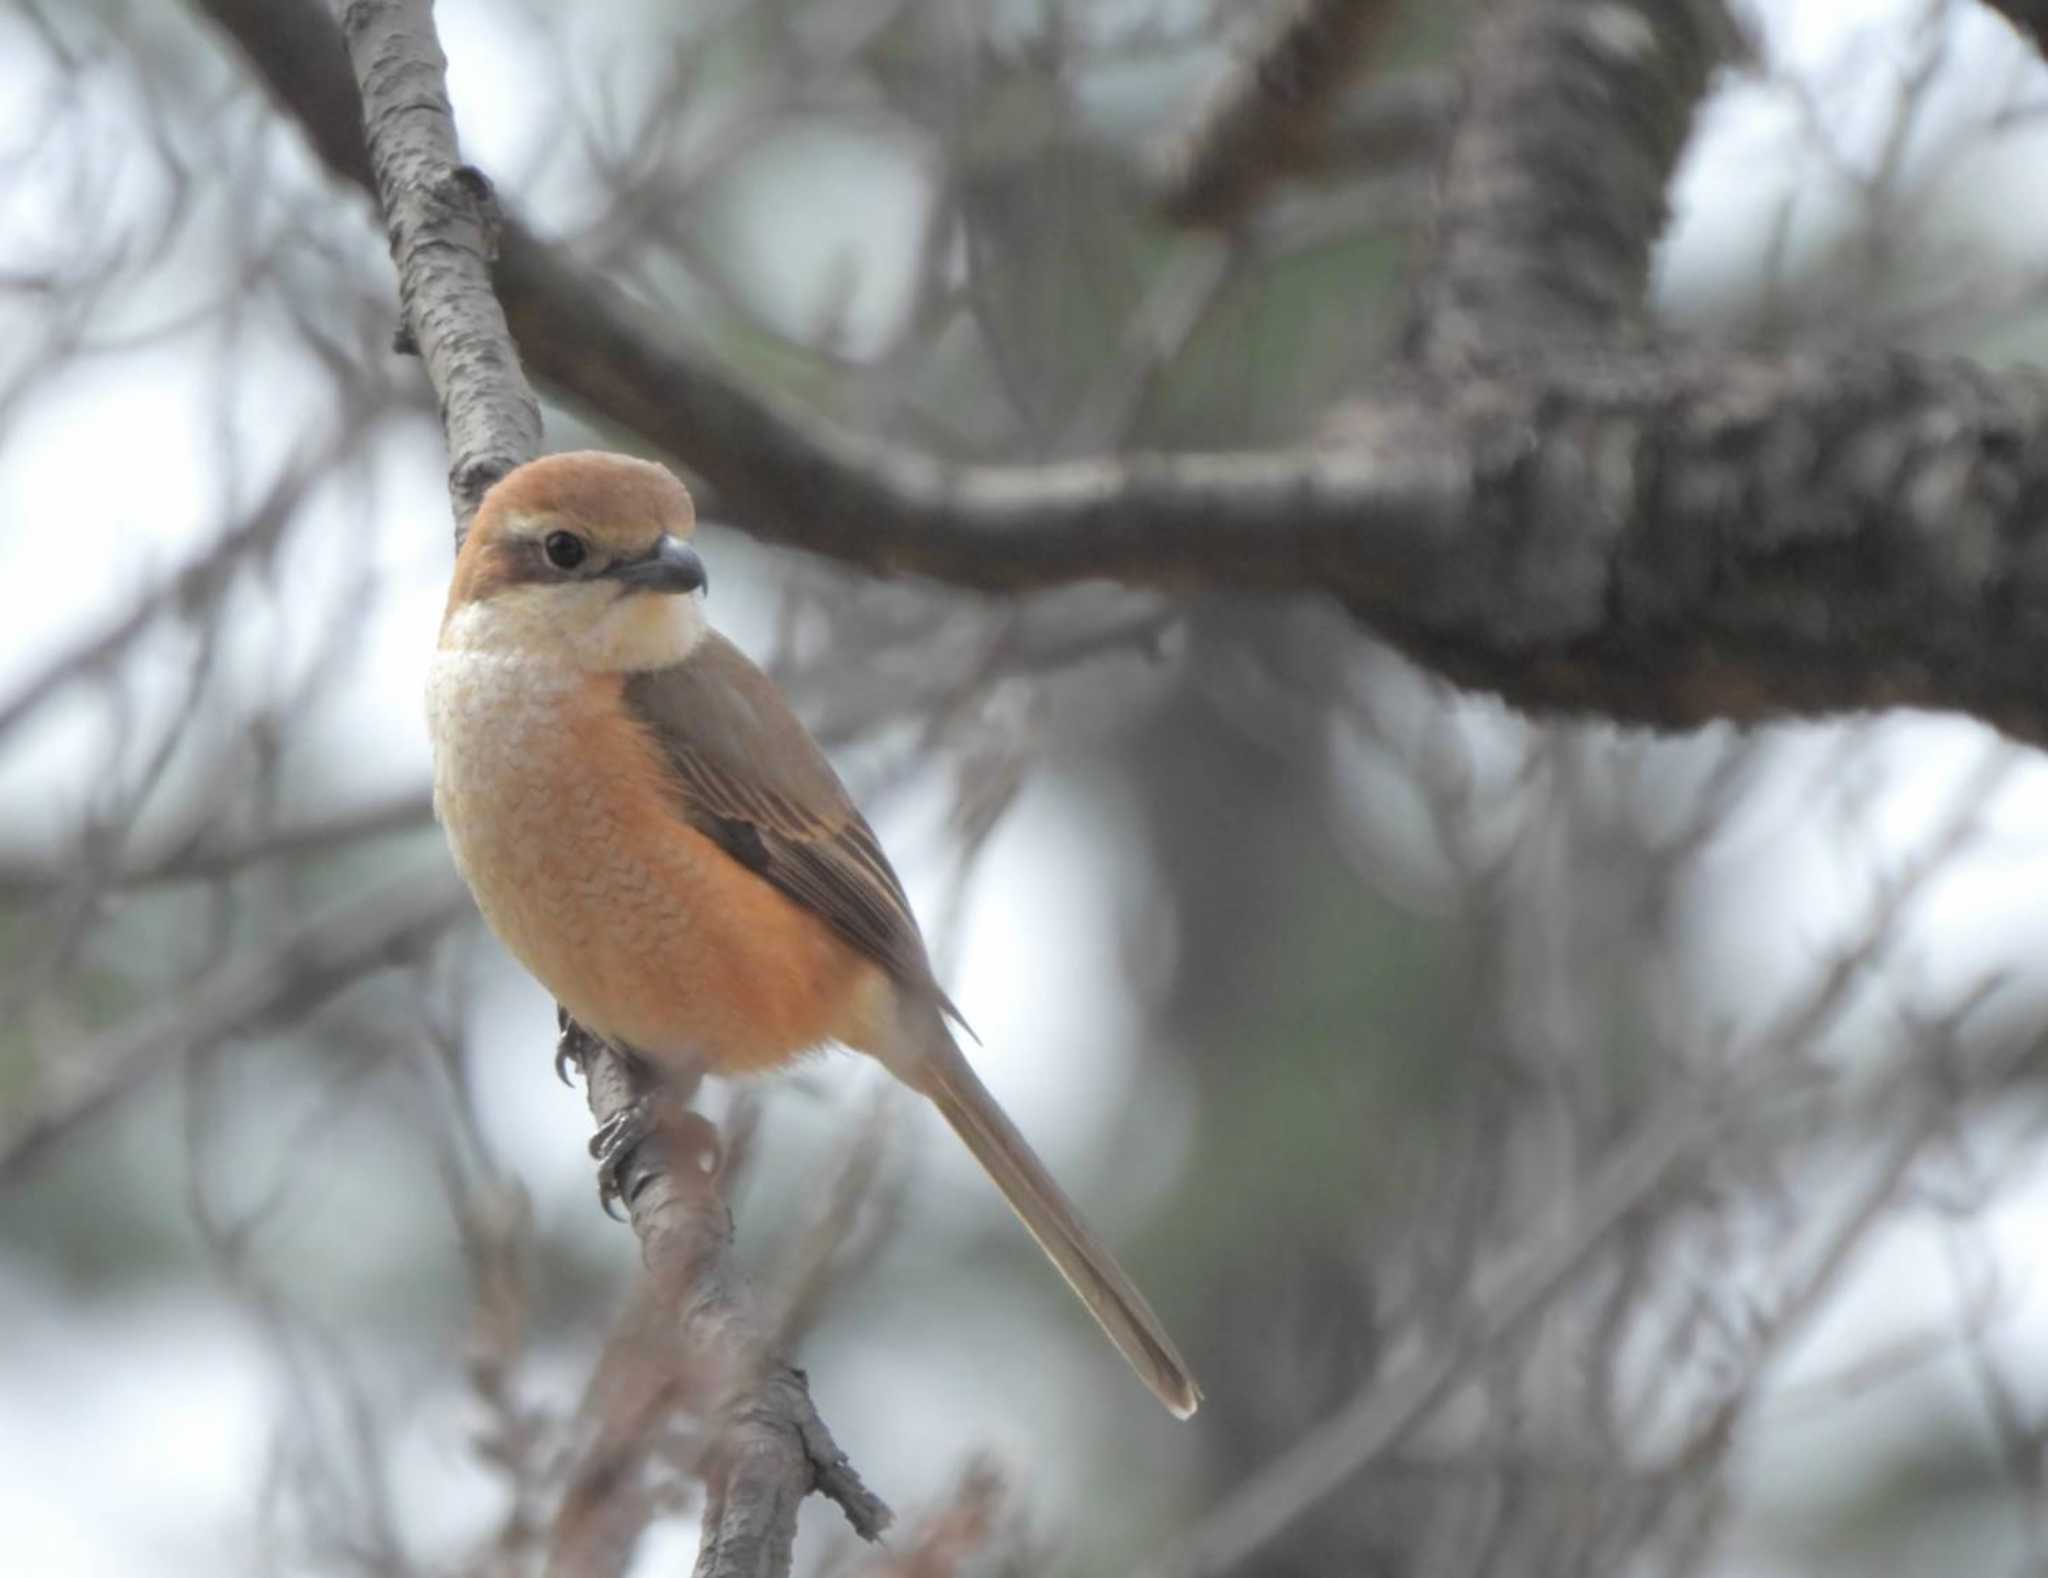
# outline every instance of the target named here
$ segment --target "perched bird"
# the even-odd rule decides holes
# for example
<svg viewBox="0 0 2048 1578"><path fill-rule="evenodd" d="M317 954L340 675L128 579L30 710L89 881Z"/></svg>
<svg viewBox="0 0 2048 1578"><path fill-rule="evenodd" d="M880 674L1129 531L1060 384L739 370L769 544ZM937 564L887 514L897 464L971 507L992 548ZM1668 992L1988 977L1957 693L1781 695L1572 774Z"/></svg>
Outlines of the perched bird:
<svg viewBox="0 0 2048 1578"><path fill-rule="evenodd" d="M428 691L437 813L484 917L509 949L585 1028L659 1068L736 1075L776 1069L832 1041L868 1054L936 1106L1140 1377L1177 1417L1193 1413L1201 1393L1158 1318L965 1060L947 1024L960 1017L937 983L901 882L825 757L765 674L707 623L690 495L664 467L619 455L582 451L522 465L488 492L458 556Z"/></svg>

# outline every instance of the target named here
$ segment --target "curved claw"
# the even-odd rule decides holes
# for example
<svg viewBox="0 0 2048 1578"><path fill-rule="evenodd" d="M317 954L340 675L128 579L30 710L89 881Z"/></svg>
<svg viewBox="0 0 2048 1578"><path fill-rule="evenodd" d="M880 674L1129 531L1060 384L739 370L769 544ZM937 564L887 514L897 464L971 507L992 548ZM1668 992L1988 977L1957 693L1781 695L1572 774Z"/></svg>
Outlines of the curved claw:
<svg viewBox="0 0 2048 1578"><path fill-rule="evenodd" d="M627 1189L629 1168L639 1146L652 1135L656 1126L653 1097L642 1095L607 1119L593 1135L589 1143L590 1154L597 1160L600 1203L606 1214L620 1220L625 1219L615 1208L621 1201L631 1205Z"/></svg>
<svg viewBox="0 0 2048 1578"><path fill-rule="evenodd" d="M566 1086L573 1086L569 1071L572 1065L579 1074L584 1072L583 1055L577 1044L573 1022L566 1009L557 1006L558 1036L554 1057L554 1066L558 1079Z"/></svg>

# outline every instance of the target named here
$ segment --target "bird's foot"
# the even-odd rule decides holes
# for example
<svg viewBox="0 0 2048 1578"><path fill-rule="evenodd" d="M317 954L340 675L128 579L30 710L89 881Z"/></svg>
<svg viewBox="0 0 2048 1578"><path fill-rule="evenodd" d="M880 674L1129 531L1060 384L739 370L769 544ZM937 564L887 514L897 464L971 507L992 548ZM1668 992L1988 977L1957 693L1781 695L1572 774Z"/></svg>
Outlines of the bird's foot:
<svg viewBox="0 0 2048 1578"><path fill-rule="evenodd" d="M598 1165L600 1203L608 1215L618 1218L617 1204L629 1207L649 1181L663 1173L687 1196L703 1189L716 1190L723 1163L723 1150L717 1127L699 1113L677 1106L669 1092L654 1090L641 1094L606 1120L594 1134L588 1146ZM658 1152L641 1167L642 1147L652 1140L658 1145Z"/></svg>
<svg viewBox="0 0 2048 1578"><path fill-rule="evenodd" d="M615 1208L621 1202L631 1205L629 1170L641 1145L656 1134L658 1127L657 1096L653 1092L641 1094L607 1118L589 1141L590 1154L597 1160L600 1203L608 1216L624 1219Z"/></svg>
<svg viewBox="0 0 2048 1578"><path fill-rule="evenodd" d="M557 1005L558 1037L554 1060L555 1071L559 1080L565 1085L573 1085L570 1075L572 1067L578 1075L586 1074L585 1063L586 1054L585 1039L590 1033L578 1026L566 1009Z"/></svg>

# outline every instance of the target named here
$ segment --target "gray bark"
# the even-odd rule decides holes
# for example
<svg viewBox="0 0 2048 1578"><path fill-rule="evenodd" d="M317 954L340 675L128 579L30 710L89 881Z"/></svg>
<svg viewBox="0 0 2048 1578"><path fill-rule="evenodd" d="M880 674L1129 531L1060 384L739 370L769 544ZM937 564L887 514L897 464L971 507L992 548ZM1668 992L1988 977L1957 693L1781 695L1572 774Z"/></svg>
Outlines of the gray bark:
<svg viewBox="0 0 2048 1578"><path fill-rule="evenodd" d="M803 1376L771 1350L771 1325L757 1310L732 1255L732 1223L716 1178L659 1143L637 1150L627 1198L649 1276L664 1359L654 1394L619 1399L636 1428L603 1430L558 1519L549 1570L566 1578L622 1572L650 1510L619 1469L619 1453L638 1446L671 1402L693 1406L714 1422L706 1463L710 1499L697 1572L705 1578L787 1573L800 1502L815 1488L837 1499L863 1537L874 1538L889 1521L889 1509L865 1490L812 1407ZM340 24L360 92L362 144L329 126L318 146L356 179L373 170L390 237L407 346L419 352L436 392L450 455L449 491L459 534L494 481L540 452L541 420L489 275L498 229L495 200L484 177L461 162L429 0L348 0ZM330 20L311 6L251 6L244 0L208 0L211 15L278 61L314 73L305 102L333 112L352 100L332 78L343 57ZM567 1024L586 1077L593 1114L603 1125L645 1095L639 1068Z"/></svg>
<svg viewBox="0 0 2048 1578"><path fill-rule="evenodd" d="M514 219L506 221L494 277L528 365L555 389L687 464L741 529L886 574L922 574L986 592L1015 592L1101 578L1174 589L1326 594L1427 664L1527 709L1589 712L1662 727L1913 705L1967 712L2029 741L2048 736L2048 697L2030 677L2048 671L2037 525L2048 479L2048 414L2041 377L1884 350L1748 355L1654 345L1639 332L1645 259L1663 218L1662 189L1712 62L1731 47L1714 8L1522 0L1480 31L1450 162L1439 252L1447 277L1418 292L1419 369L1395 370L1310 449L1092 460L1037 466L960 466L850 434L778 406ZM264 35L236 34L339 175L361 179L346 137L331 125L342 61L299 38L326 23L309 0L276 0ZM202 0L231 28L247 0Z"/></svg>

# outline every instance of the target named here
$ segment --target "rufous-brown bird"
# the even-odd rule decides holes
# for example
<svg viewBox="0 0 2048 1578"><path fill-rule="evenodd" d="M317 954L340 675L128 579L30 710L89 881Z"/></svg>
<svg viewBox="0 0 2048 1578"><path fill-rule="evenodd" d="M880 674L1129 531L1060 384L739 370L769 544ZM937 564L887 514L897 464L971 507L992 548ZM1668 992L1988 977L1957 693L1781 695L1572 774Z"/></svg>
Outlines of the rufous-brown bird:
<svg viewBox="0 0 2048 1578"><path fill-rule="evenodd" d="M542 458L514 470L487 494L459 553L428 690L437 813L484 917L508 948L585 1028L659 1068L733 1075L773 1070L833 1041L868 1054L935 1105L1139 1376L1177 1417L1194 1413L1200 1390L1156 1315L967 1063L947 1024L960 1016L937 983L900 880L824 755L766 675L707 623L690 495L664 467L624 456L585 451Z"/></svg>

